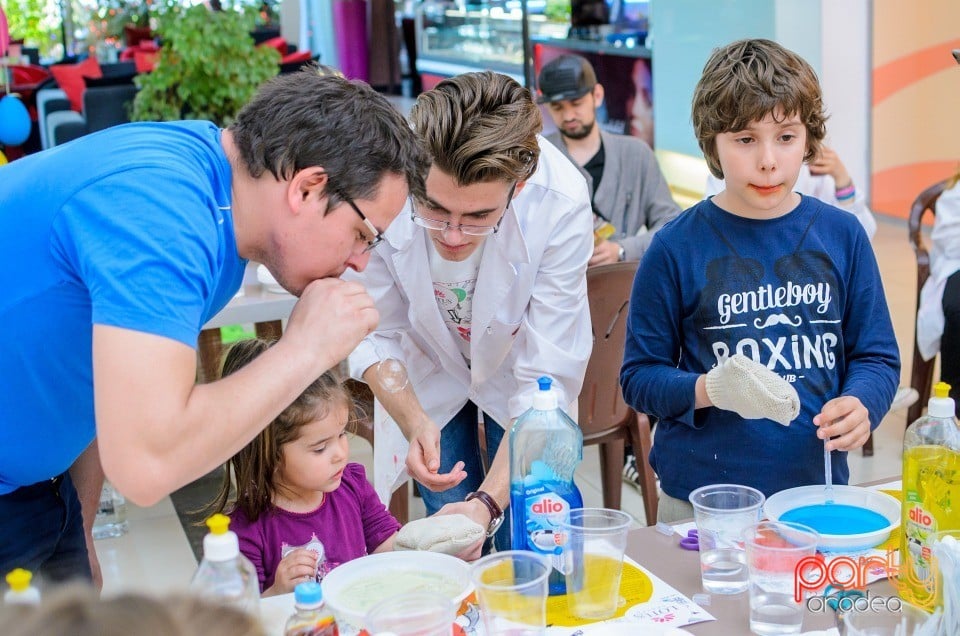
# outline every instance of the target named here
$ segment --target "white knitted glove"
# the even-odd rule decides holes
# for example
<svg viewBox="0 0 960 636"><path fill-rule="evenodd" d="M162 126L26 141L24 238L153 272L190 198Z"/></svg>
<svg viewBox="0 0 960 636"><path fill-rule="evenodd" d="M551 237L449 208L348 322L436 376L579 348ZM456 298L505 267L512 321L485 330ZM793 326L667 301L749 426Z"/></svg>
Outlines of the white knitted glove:
<svg viewBox="0 0 960 636"><path fill-rule="evenodd" d="M485 535L485 529L463 514L444 514L411 521L401 528L394 541L394 548L398 550L424 550L443 553L456 556L465 549L481 540Z"/></svg>
<svg viewBox="0 0 960 636"><path fill-rule="evenodd" d="M716 408L732 411L746 419L758 419L767 418L786 426L798 416L800 408L798 394L791 384L766 367L740 354L728 358L706 375L706 392Z"/></svg>

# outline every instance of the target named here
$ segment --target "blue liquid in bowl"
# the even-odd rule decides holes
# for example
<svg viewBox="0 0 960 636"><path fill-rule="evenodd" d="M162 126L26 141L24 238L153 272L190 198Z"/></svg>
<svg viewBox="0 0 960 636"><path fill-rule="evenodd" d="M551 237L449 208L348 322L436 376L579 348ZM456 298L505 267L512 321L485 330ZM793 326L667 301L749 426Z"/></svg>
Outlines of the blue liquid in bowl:
<svg viewBox="0 0 960 636"><path fill-rule="evenodd" d="M799 507L782 514L779 520L803 524L815 530L821 534L834 535L850 535L868 533L888 528L890 523L883 515L864 508L841 504L819 504Z"/></svg>

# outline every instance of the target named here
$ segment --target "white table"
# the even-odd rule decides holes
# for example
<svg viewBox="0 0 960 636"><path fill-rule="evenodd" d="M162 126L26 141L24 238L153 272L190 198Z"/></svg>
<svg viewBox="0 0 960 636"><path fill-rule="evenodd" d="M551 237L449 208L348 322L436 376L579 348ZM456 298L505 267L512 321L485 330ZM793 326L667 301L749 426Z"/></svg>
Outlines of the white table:
<svg viewBox="0 0 960 636"><path fill-rule="evenodd" d="M249 262L245 273L242 293L236 296L218 313L205 324L198 339L199 379L204 382L213 380L218 374L222 352L221 327L231 325L253 323L258 337L268 339L278 339L282 332L282 321L288 318L298 299L285 291L279 292L270 291L258 281L256 274L257 263Z"/></svg>

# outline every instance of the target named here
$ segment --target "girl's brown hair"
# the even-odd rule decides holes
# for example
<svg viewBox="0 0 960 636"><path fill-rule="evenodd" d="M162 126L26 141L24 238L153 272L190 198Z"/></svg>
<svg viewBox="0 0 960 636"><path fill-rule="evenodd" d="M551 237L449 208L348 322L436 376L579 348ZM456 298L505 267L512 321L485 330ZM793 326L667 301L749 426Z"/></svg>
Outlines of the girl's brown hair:
<svg viewBox="0 0 960 636"><path fill-rule="evenodd" d="M816 74L804 59L773 41L762 39L750 39L735 42L715 50L707 62L694 92L692 111L694 131L711 173L720 180L724 178L716 147L716 138L720 133L743 131L751 122L760 121L779 110L787 117L797 115L807 130L805 161L810 161L819 154L821 144L826 132L822 93Z"/></svg>
<svg viewBox="0 0 960 636"><path fill-rule="evenodd" d="M301 427L326 416L339 406L346 409L351 422L355 421L356 413L353 401L339 376L332 371L327 371L311 383L295 401L283 411L255 438L226 463L224 477L215 499L206 509L209 513L240 510L252 521L271 508L276 492L275 477L281 466L283 445L298 439ZM223 378L241 369L272 346L274 342L258 339L236 342L226 354L221 374ZM231 487L235 484L236 490L235 500L231 506Z"/></svg>

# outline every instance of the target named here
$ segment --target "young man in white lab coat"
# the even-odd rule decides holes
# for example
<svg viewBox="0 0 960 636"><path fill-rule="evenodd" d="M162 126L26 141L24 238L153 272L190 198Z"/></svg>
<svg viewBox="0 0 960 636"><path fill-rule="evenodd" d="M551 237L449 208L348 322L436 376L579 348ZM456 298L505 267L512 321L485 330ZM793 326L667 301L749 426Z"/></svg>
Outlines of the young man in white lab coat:
<svg viewBox="0 0 960 636"><path fill-rule="evenodd" d="M386 240L364 271L346 275L363 283L375 300L381 319L378 327L349 357L350 375L368 383L376 398L375 486L383 499L409 474L419 482L427 512L464 513L488 530L499 550L509 546L509 523L502 523L509 501L508 450L504 432L530 405L539 375L551 375L565 405L577 398L593 345L584 273L593 250L592 217L587 183L574 165L540 135L542 117L528 90L504 75L487 72L454 76L418 98L410 117L432 160L423 200L412 200L386 233ZM390 357L405 363L410 384L393 393L383 383L376 363ZM481 459L477 421L482 412L488 457Z"/></svg>

